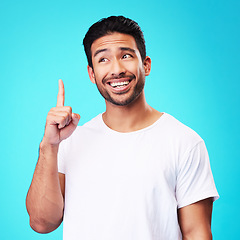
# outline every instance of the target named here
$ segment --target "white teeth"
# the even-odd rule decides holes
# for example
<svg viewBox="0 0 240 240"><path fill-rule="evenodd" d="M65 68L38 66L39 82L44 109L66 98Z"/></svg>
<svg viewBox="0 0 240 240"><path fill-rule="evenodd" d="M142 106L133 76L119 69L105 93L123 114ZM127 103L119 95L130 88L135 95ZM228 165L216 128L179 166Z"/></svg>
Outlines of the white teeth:
<svg viewBox="0 0 240 240"><path fill-rule="evenodd" d="M129 84L129 81L125 81L123 82L113 82L109 84L113 87L118 87L123 86Z"/></svg>

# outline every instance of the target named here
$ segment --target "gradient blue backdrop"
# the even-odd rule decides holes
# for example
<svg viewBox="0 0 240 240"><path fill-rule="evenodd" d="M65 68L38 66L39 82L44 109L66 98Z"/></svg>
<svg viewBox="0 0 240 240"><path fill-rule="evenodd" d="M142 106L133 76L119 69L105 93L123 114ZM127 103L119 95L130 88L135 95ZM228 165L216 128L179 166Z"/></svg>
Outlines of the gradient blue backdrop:
<svg viewBox="0 0 240 240"><path fill-rule="evenodd" d="M199 133L206 143L216 184L221 197L214 205L212 227L214 238L220 240L237 239L239 235L239 167L240 129L239 125L240 51L240 1L204 0L169 1L165 0L153 1L126 0L116 1L75 1L71 0L65 1L34 1L26 0L20 1L2 0L0 6L0 62L1 142L0 169L1 191L0 206L1 210L0 227L0 240L62 239L62 226L56 231L47 235L36 234L29 226L27 213L25 207L25 197L29 187L38 156L38 146L42 138L47 112L55 105L59 78L63 78L66 89L66 105L71 105L75 111L82 116L80 125L106 109L104 103L95 86L90 81L87 74L87 64L82 45L82 40L89 26L100 18L112 15L124 15L137 21L143 29L147 45L147 53L152 59L152 71L146 82L146 95L148 103L160 111L168 112Z"/></svg>

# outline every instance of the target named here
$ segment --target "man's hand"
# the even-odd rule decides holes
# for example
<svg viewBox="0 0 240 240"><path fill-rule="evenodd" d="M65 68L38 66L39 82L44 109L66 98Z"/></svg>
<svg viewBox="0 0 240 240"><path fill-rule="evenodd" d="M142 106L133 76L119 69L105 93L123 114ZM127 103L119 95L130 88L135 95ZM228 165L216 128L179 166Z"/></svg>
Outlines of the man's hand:
<svg viewBox="0 0 240 240"><path fill-rule="evenodd" d="M73 132L76 128L80 119L80 115L78 114L72 113L72 108L68 106L64 106L65 97L65 93L63 81L59 79L59 90L57 98L57 105L49 111L46 122L45 131L43 139L43 143L53 145L58 145L61 141L69 137Z"/></svg>

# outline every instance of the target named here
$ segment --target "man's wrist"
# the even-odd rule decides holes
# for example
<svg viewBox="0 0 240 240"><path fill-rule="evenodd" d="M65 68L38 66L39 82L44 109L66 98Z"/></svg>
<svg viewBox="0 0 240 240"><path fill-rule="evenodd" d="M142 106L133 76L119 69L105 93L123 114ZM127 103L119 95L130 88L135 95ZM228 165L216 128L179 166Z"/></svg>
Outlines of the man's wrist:
<svg viewBox="0 0 240 240"><path fill-rule="evenodd" d="M52 144L47 141L43 138L40 144L39 149L40 152L50 152L55 153L53 152L58 152L59 147L59 143L57 144Z"/></svg>

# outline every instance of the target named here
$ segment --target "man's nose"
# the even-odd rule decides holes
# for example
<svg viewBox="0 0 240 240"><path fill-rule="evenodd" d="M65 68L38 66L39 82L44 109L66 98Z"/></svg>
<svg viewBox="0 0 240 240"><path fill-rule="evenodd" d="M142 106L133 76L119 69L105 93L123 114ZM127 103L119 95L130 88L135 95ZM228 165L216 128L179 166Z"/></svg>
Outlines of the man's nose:
<svg viewBox="0 0 240 240"><path fill-rule="evenodd" d="M112 63L112 67L111 71L112 73L110 74L115 75L120 75L125 73L126 71L125 67L124 66L121 62L121 60L115 59Z"/></svg>

